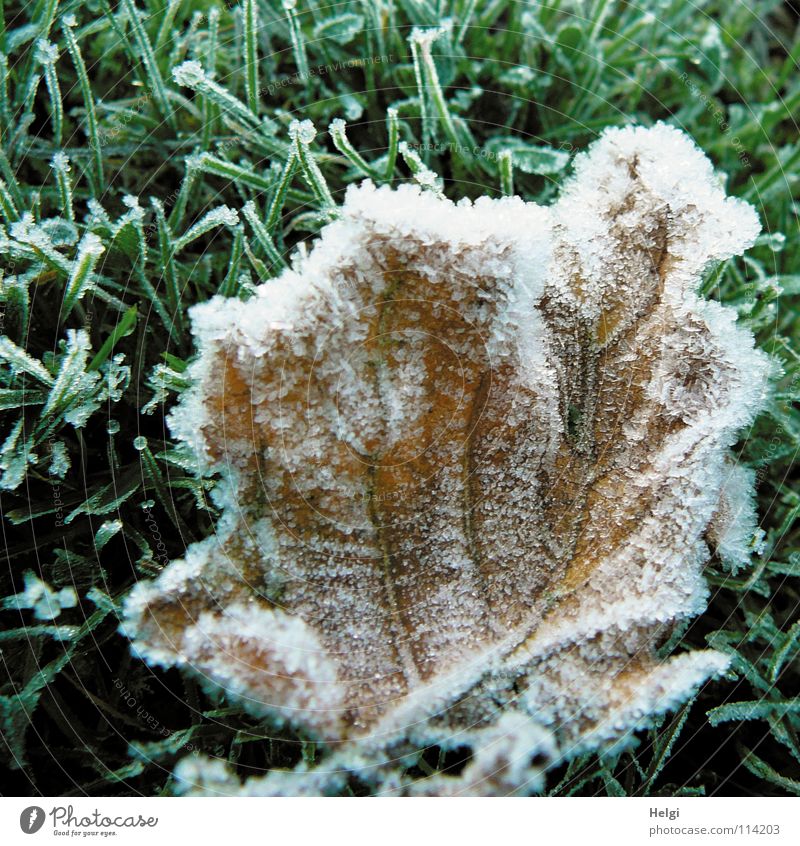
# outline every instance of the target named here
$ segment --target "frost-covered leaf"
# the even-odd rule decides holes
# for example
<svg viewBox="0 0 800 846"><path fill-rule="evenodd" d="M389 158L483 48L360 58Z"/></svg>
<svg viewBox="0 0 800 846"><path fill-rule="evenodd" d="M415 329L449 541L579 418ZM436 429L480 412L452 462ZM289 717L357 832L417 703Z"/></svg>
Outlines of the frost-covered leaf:
<svg viewBox="0 0 800 846"><path fill-rule="evenodd" d="M779 677L782 667L800 652L800 620L792 625L788 632L781 637L781 645L776 651L770 663L769 672L770 681L775 682Z"/></svg>
<svg viewBox="0 0 800 846"><path fill-rule="evenodd" d="M54 441L51 448L49 474L62 480L71 466L71 461L66 446L63 441Z"/></svg>
<svg viewBox="0 0 800 846"><path fill-rule="evenodd" d="M105 521L99 528L95 534L94 542L98 552L117 534L122 530L123 526L121 519Z"/></svg>
<svg viewBox="0 0 800 846"><path fill-rule="evenodd" d="M221 206L208 212L183 235L175 241L174 246L175 253L182 250L192 242L216 227L223 225L233 227L238 223L238 215L236 211L226 206Z"/></svg>
<svg viewBox="0 0 800 846"><path fill-rule="evenodd" d="M62 245L59 238L55 237L49 226L45 222L38 224L34 222L32 215L26 213L21 220L13 224L9 230L13 240L6 245L12 255L17 255L23 258L37 258L63 276L68 277L71 271L71 262L56 248Z"/></svg>
<svg viewBox="0 0 800 846"><path fill-rule="evenodd" d="M122 393L128 385L130 380L130 367L124 364L124 355L118 354L102 365L102 389L98 398L101 403L107 399L113 402L118 402L122 397Z"/></svg>
<svg viewBox="0 0 800 846"><path fill-rule="evenodd" d="M128 211L121 216L114 224L108 223L111 227L109 250L121 253L132 263L144 262L146 255L146 246L143 229L143 223L144 211L135 197L126 196L122 199L128 207Z"/></svg>
<svg viewBox="0 0 800 846"><path fill-rule="evenodd" d="M0 389L0 410L12 410L27 405L34 405L43 403L46 399L45 395L41 392L26 390Z"/></svg>
<svg viewBox="0 0 800 846"><path fill-rule="evenodd" d="M533 778L522 755L551 759L618 742L687 699L706 679L728 667L729 656L710 649L659 660L655 649L675 624L703 612L708 593L702 572L713 542L738 567L755 532L750 476L732 469L729 449L763 404L769 363L731 311L695 293L709 264L749 248L760 230L753 208L725 196L709 162L685 135L661 123L652 129L611 129L575 163L575 174L551 209L512 198L455 204L415 186L350 188L340 214L301 263L258 289L249 301L216 298L191 312L200 355L187 372L194 383L170 419L173 431L222 482L214 492L222 514L215 537L192 545L153 582L139 584L127 600L124 626L146 661L193 670L209 688L239 699L252 713L290 720L325 741L340 742L337 763L387 784L386 748L462 742L473 749L474 762L453 792L512 790L486 781L492 767L510 781Z"/></svg>
<svg viewBox="0 0 800 846"><path fill-rule="evenodd" d="M497 155L506 150L510 151L514 166L525 173L541 175L550 175L557 174L563 171L569 162L570 157L569 153L548 146L531 144L515 137L496 137L487 142L486 149L492 153Z"/></svg>
<svg viewBox="0 0 800 846"><path fill-rule="evenodd" d="M415 180L421 187L432 190L439 196L443 196L442 191L442 180L436 173L425 165L418 153L407 144L408 143L404 141L399 144L399 152L408 166Z"/></svg>
<svg viewBox="0 0 800 846"><path fill-rule="evenodd" d="M711 710L708 714L709 722L713 727L727 721L743 721L761 719L771 716L783 717L788 714L800 714L800 698L782 701L771 701L764 699L753 701L726 703Z"/></svg>
<svg viewBox="0 0 800 846"><path fill-rule="evenodd" d="M751 751L742 747L739 751L742 757L742 762L744 766L754 774L779 787L791 794L800 796L800 781L795 780L782 775L776 771L768 764Z"/></svg>
<svg viewBox="0 0 800 846"><path fill-rule="evenodd" d="M45 385L52 385L53 378L47 369L38 361L34 359L22 349L16 345L7 336L0 336L0 359L4 360L11 369L12 374L27 373Z"/></svg>
<svg viewBox="0 0 800 846"><path fill-rule="evenodd" d="M314 36L318 39L330 39L341 45L345 45L352 41L364 27L364 20L362 16L354 13L347 13L328 18L314 27Z"/></svg>
<svg viewBox="0 0 800 846"><path fill-rule="evenodd" d="M69 524L77 517L83 514L98 515L105 515L118 510L122 503L126 501L135 493L140 490L141 478L132 474L120 479L116 479L103 487L67 515L64 520L64 524Z"/></svg>
<svg viewBox="0 0 800 846"><path fill-rule="evenodd" d="M94 401L94 390L99 380L99 374L87 371L88 355L91 347L88 335L84 330L68 330L65 350L60 362L58 373L41 413L42 425L48 425L56 415L63 414L65 419L77 427L83 425L90 414L100 405ZM83 412L84 406L92 409L87 413Z"/></svg>
<svg viewBox="0 0 800 846"><path fill-rule="evenodd" d="M38 460L38 456L33 451L33 442L31 438L26 436L24 429L24 419L20 417L14 425L0 448L0 488L7 490L13 490L22 482L27 471L28 464Z"/></svg>
<svg viewBox="0 0 800 846"><path fill-rule="evenodd" d="M74 262L70 276L66 286L62 308L62 317L67 318L76 302L85 296L92 286L94 269L99 258L105 250L100 238L92 233L88 233L83 239L78 248L78 253Z"/></svg>
<svg viewBox="0 0 800 846"><path fill-rule="evenodd" d="M153 393L152 397L142 408L142 414L152 414L160 404L165 403L171 392L179 393L189 387L189 382L183 374L166 364L157 364L151 370L147 378L147 386Z"/></svg>

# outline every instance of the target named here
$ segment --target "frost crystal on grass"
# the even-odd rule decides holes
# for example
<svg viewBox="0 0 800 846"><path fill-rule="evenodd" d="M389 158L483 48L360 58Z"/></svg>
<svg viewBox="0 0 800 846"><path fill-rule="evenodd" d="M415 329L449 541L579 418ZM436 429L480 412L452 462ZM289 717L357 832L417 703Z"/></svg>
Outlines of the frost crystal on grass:
<svg viewBox="0 0 800 846"><path fill-rule="evenodd" d="M57 591L30 571L24 574L24 591L3 600L3 607L16 610L32 609L37 620L54 620L61 614L62 610L76 607L78 601L76 591L72 588L63 588Z"/></svg>
<svg viewBox="0 0 800 846"><path fill-rule="evenodd" d="M206 80L206 74L200 63L192 60L193 61L186 61L172 71L173 78L178 85L190 87L194 87L200 84Z"/></svg>
<svg viewBox="0 0 800 846"><path fill-rule="evenodd" d="M420 792L381 762L428 743L473 748L473 762L441 792L507 792L537 783L536 771L552 759L618 741L680 702L728 662L720 652L698 651L658 661L655 648L678 622L702 613L708 595L702 572L714 546L730 566L740 566L756 531L751 477L733 464L729 449L763 403L769 363L730 311L695 294L704 269L751 246L760 228L751 206L725 196L708 160L681 131L659 126L608 130L575 164L575 173L551 209L512 198L454 203L415 186L350 188L341 211L300 266L261 286L249 301L215 299L192 310L199 355L190 371L194 384L170 419L173 430L222 481L215 492L222 514L216 536L193 545L153 582L139 584L127 600L125 624L138 652L150 663L191 669L213 690L224 691L255 714L278 716L335 745L338 764L402 792ZM263 788L281 792L274 776Z"/></svg>

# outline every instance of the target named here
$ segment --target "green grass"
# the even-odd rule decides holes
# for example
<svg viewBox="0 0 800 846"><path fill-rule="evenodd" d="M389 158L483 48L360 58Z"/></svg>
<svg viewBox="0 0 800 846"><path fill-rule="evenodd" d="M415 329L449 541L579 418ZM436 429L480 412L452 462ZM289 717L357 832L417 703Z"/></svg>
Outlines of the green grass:
<svg viewBox="0 0 800 846"><path fill-rule="evenodd" d="M235 708L218 708L178 673L154 671L132 657L117 629L117 606L134 580L149 577L213 528L214 513L190 457L170 439L163 417L187 383L182 373L192 353L186 309L218 292L241 297L284 267L289 252L331 218L347 184L368 176L377 182L427 181L452 198L514 192L543 203L552 199L572 157L608 125L666 119L686 129L729 177L727 190L756 204L765 233L746 258L722 265L706 281L709 294L731 304L783 368L772 403L736 450L757 470L766 550L750 571L734 578L712 567L713 598L708 612L665 646L666 650L710 644L733 655L733 675L705 687L696 700L623 754L577 759L548 779L552 794L800 794L800 522L800 491L795 458L800 440L800 239L798 235L800 73L797 5L777 2L552 2L389 0L324 4L301 0L289 11L277 0L246 0L241 5L207 0L40 0L34 4L3 0L0 4L0 321L0 503L6 564L0 569L0 597L21 593L25 572L34 571L56 590L74 586L80 603L48 622L6 600L0 613L0 727L4 793L109 794L170 792L170 769L189 749L228 759L242 775L319 756L319 749L288 731L267 730ZM435 748L420 759L423 773L448 764ZM442 24L439 37L422 34Z"/></svg>

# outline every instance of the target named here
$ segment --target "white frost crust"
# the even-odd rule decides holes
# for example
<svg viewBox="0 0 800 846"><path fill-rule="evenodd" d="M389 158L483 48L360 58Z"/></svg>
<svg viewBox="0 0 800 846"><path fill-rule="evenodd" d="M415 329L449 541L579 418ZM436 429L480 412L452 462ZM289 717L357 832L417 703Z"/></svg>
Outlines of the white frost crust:
<svg viewBox="0 0 800 846"><path fill-rule="evenodd" d="M250 777L242 783L224 762L196 755L183 758L175 768L176 794L184 796L230 796L277 797L320 796L342 791L350 772L378 787L378 795L427 796L486 796L525 795L540 792L544 786L544 770L558 761L559 753L553 734L521 712L512 710L503 714L495 724L459 735L459 745L470 745L473 758L458 777L440 776L414 782L402 777L378 756L365 756L352 748L346 748L328 758L319 768L310 769L302 763L293 770L274 770L263 776Z"/></svg>
<svg viewBox="0 0 800 846"><path fill-rule="evenodd" d="M742 568L748 566L752 553L761 553L764 543L764 531L758 527L758 517L754 492L756 475L754 469L730 461L726 468L721 488L719 510L715 515L712 527L713 550L734 575Z"/></svg>
<svg viewBox="0 0 800 846"><path fill-rule="evenodd" d="M486 728L466 733L458 739L472 749L472 758L459 777L436 776L413 783L403 793L413 796L491 796L524 795L540 792L544 786L544 770L559 760L559 752L552 732L532 720L529 715L510 709L502 714L494 724Z"/></svg>
<svg viewBox="0 0 800 846"><path fill-rule="evenodd" d="M337 770L330 768L313 772L301 764L294 770L274 770L263 776L252 776L242 782L224 761L200 755L191 755L180 760L174 770L175 783L174 791L178 796L197 797L277 797L323 796L341 791L346 783L348 774L346 769Z"/></svg>
<svg viewBox="0 0 800 846"><path fill-rule="evenodd" d="M576 650L558 655L550 664L544 663L533 677L522 703L526 711L533 719L557 732L561 739L560 752L566 758L622 740L638 730L652 726L660 715L673 710L685 701L710 679L726 671L730 664L730 657L714 650L702 650L678 655L653 665L644 673L637 673L634 691L622 675L628 663L622 658L605 669L602 676L592 669L586 657ZM589 720L591 727L576 729L574 721Z"/></svg>
<svg viewBox="0 0 800 846"><path fill-rule="evenodd" d="M156 640L147 630L153 624L148 609L151 604L165 595L173 597L179 602L181 597L197 594L197 587L211 554L218 543L217 538L213 536L189 547L184 558L170 563L155 580L138 582L125 598L120 632L131 639L134 652L153 666L186 666L186 659L181 650L181 643L173 641L166 631L159 629L159 636ZM213 595L208 598L213 602Z"/></svg>
<svg viewBox="0 0 800 846"><path fill-rule="evenodd" d="M670 255L676 260L672 270L680 295L690 290L700 281L699 275L713 260L724 260L752 246L760 230L760 223L753 207L740 199L727 197L710 161L689 136L676 128L660 122L652 127L608 128L589 149L575 158L573 176L564 186L554 210L557 223L564 227L566 239L580 259L582 277L589 282L587 307L591 313L597 314L607 282L606 276L608 253L606 242L608 220L622 209L635 184L628 163L635 161L635 176L653 196L655 205L670 209L667 237ZM631 228L639 224L638 216L631 212Z"/></svg>
<svg viewBox="0 0 800 846"><path fill-rule="evenodd" d="M206 612L185 633L182 649L187 658L194 661L196 670L242 702L247 710L257 715L277 714L291 721L323 726L337 722L343 706L344 691L339 683L335 663L329 658L315 631L298 617L274 608L237 603L226 608L222 613ZM254 659L266 659L272 669L265 671L261 662L248 664L241 657L243 644L251 650ZM256 696L260 688L264 695Z"/></svg>
<svg viewBox="0 0 800 846"><path fill-rule="evenodd" d="M404 257L406 270L428 276L434 297L436 283L457 273L467 281L479 278L507 281L510 297L506 310L493 322L493 335L487 339L487 353L492 357L507 355L512 348L520 351L533 387L553 397L557 387L544 364L546 351L541 320L535 308L543 292L550 255L550 210L514 197L495 200L480 198L473 203L443 200L413 185L376 188L370 181L348 188L340 218L323 229L312 251L302 262L302 271L285 270L280 277L257 288L255 296L246 301L216 297L189 310L198 354L187 373L196 387L187 391L168 419L174 436L190 445L209 471L229 468L213 468L201 430L211 422L203 402L203 385L213 376L209 371L213 349L233 347L238 360L256 362L268 355L278 339L301 338L311 331L320 312L344 319L353 309L348 297L353 278L374 280L374 285L382 284L378 257L373 254L373 242L388 243ZM447 250L453 261L442 254L431 264L419 247L432 245ZM228 443L229 456L236 456L236 444ZM355 336L350 339L354 346L364 339Z"/></svg>
<svg viewBox="0 0 800 846"><path fill-rule="evenodd" d="M675 537L699 538L718 506L720 486L734 484L730 495L736 503L720 543L720 553L739 562L748 561L755 520L751 478L729 473L728 449L763 406L771 363L765 352L755 349L753 335L737 325L734 311L700 298L685 286L687 272L693 280L710 259L726 258L750 245L760 229L752 207L725 197L714 176L709 161L685 134L661 124L651 130L638 128L608 131L576 165L576 174L555 207L562 237L580 249L583 271L591 278L593 266L608 272L603 246L606 223L601 218L631 192L631 179L624 164L634 152L639 159L638 176L678 214L698 214L704 225L694 227L684 240L670 234L670 250L692 264L690 268L671 266L664 283L664 295L672 295L679 325L701 322L704 345L697 354L717 369L695 401L680 389L680 358L686 351L686 339L666 336L661 367L648 387L650 397L664 406L687 409L689 427L666 439L648 474L633 477L630 484L646 489L651 480L664 480L665 495L654 515L646 517L623 549L603 560L566 616L558 605L514 658L514 663L589 639L609 627L625 628L695 616L704 610L708 592L701 571L710 554L703 540L697 540L692 547L665 551L659 541L666 525L675 524ZM598 213L588 215L577 207L582 202ZM626 435L635 436L635 420ZM653 558L654 548L664 557ZM682 490L681 498L669 493Z"/></svg>
<svg viewBox="0 0 800 846"><path fill-rule="evenodd" d="M609 711L607 715L587 736L583 742L583 749L597 748L624 734L651 726L656 718L677 708L710 679L723 673L729 668L731 658L715 650L702 650L675 656L653 668L637 686L634 696Z"/></svg>

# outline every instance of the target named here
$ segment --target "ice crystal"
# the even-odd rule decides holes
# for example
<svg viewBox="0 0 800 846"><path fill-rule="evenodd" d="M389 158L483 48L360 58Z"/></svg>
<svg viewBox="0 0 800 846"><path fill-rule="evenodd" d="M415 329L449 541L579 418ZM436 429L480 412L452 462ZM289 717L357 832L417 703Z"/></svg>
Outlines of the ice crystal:
<svg viewBox="0 0 800 846"><path fill-rule="evenodd" d="M62 610L76 607L78 601L75 589L66 587L57 591L29 570L24 575L24 591L8 598L3 601L4 607L16 610L32 609L36 620L54 620L61 614Z"/></svg>
<svg viewBox="0 0 800 846"><path fill-rule="evenodd" d="M204 70L199 62L191 60L185 62L174 68L172 73L174 81L179 85L183 86L192 87L202 83L207 78Z"/></svg>
<svg viewBox="0 0 800 846"><path fill-rule="evenodd" d="M756 537L751 475L734 464L729 449L763 403L769 363L729 310L695 293L707 266L749 248L760 230L753 208L724 194L709 162L686 135L661 123L652 128L610 129L581 157L555 206L546 208L514 198L453 203L418 186L349 188L339 219L327 226L304 261L258 289L248 302L217 298L192 310L199 355L190 371L194 384L170 419L173 431L222 482L215 492L222 514L216 536L192 545L153 582L139 584L127 600L125 625L139 653L152 664L187 668L258 715L283 718L337 747L338 762L387 788L393 778L377 753L431 743L471 746L474 755L459 780L396 786L400 792L506 792L537 783L537 770L556 757L618 741L679 703L728 662L718 651L697 651L658 661L655 648L677 623L703 612L708 592L701 571L715 548L730 566L742 566ZM281 793L290 775L272 775L258 789Z"/></svg>
<svg viewBox="0 0 800 846"><path fill-rule="evenodd" d="M36 43L36 54L37 60L44 64L55 64L59 57L58 49L56 45L49 42L45 39L39 39Z"/></svg>

